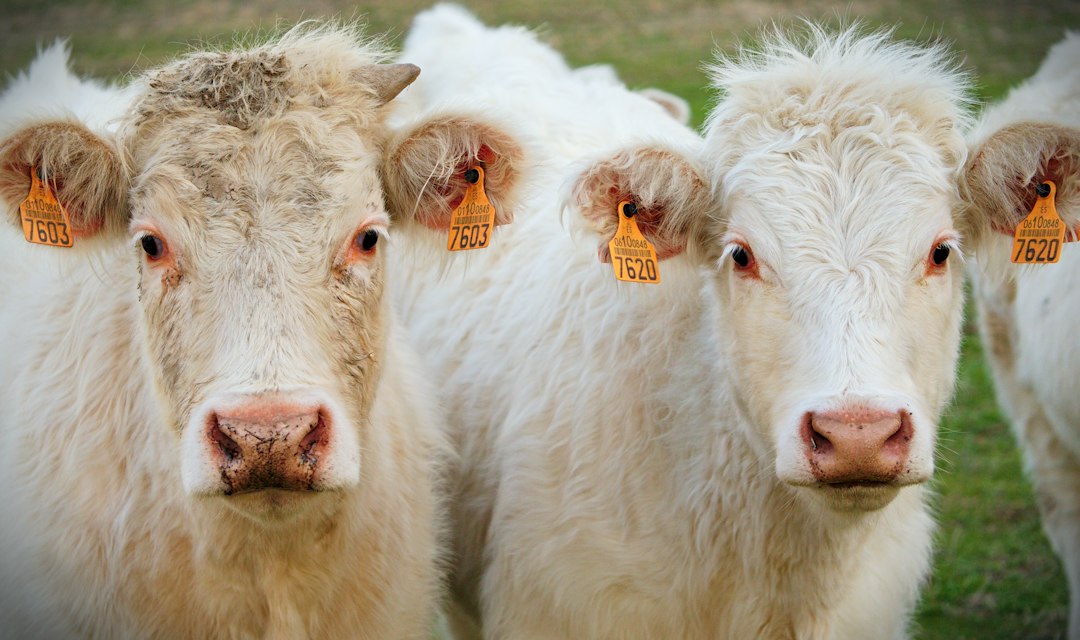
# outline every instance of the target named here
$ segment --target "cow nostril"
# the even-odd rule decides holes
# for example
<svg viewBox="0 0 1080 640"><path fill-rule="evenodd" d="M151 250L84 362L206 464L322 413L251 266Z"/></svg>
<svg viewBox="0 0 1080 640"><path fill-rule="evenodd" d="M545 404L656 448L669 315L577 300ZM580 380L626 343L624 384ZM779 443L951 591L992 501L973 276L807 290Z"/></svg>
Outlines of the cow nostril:
<svg viewBox="0 0 1080 640"><path fill-rule="evenodd" d="M828 437L818 431L811 425L809 438L812 451L819 453L829 453L833 448L833 444Z"/></svg>
<svg viewBox="0 0 1080 640"><path fill-rule="evenodd" d="M328 429L324 417L323 412L319 411L316 425L307 433L301 441L298 448L300 458L305 464L313 465L318 461L320 445L326 444L328 433Z"/></svg>
<svg viewBox="0 0 1080 640"><path fill-rule="evenodd" d="M225 457L227 462L231 462L242 457L240 448L238 444L221 430L217 416L215 415L211 417L212 425L210 431L211 438Z"/></svg>
<svg viewBox="0 0 1080 640"><path fill-rule="evenodd" d="M826 454L832 451L833 444L826 435L818 431L814 423L814 417L813 413L808 413L804 416L803 425L803 437L806 444L812 452L819 454Z"/></svg>
<svg viewBox="0 0 1080 640"><path fill-rule="evenodd" d="M897 429L885 441L883 446L886 448L906 448L912 439L913 431L911 424L910 416L907 411L901 411L899 415L900 419L897 422Z"/></svg>

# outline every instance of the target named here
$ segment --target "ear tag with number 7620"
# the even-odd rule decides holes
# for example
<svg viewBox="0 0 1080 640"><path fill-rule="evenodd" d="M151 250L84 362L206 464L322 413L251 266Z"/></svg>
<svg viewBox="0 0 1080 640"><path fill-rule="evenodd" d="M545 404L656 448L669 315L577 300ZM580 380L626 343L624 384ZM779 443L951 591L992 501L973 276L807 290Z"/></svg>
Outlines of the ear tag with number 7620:
<svg viewBox="0 0 1080 640"><path fill-rule="evenodd" d="M460 204L456 207L451 216L447 248L450 252L486 248L489 244L495 220L495 209L488 198L484 189L485 174L482 167L474 166L465 172L465 177L469 185Z"/></svg>
<svg viewBox="0 0 1080 640"><path fill-rule="evenodd" d="M652 244L641 232L636 221L637 208L635 204L624 199L616 206L616 214L619 220L618 230L608 244L614 274L617 280L623 281L655 284L660 282L656 253Z"/></svg>
<svg viewBox="0 0 1080 640"><path fill-rule="evenodd" d="M1011 261L1018 264L1050 264L1060 261L1062 244L1066 241L1066 225L1057 212L1055 204L1056 186L1054 182L1047 180L1036 188L1038 198L1031 212L1017 226L1014 236Z"/></svg>
<svg viewBox="0 0 1080 640"><path fill-rule="evenodd" d="M29 194L19 206L25 239L29 242L51 246L69 248L73 246L73 236L68 213L57 198L49 184L40 177L38 168L31 167L31 186Z"/></svg>

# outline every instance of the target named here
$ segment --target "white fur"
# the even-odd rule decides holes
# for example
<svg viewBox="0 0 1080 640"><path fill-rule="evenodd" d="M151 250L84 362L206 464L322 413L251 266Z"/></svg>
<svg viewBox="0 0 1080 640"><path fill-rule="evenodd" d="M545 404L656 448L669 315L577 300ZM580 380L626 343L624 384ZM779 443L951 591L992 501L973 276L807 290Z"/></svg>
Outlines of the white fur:
<svg viewBox="0 0 1080 640"><path fill-rule="evenodd" d="M526 135L533 134L547 146L543 160L552 164L564 176L566 162L608 151L618 142L648 138L664 141L664 132L679 131L673 144L679 144L686 134L686 128L664 125L651 132L638 125L669 113L661 103L630 91L614 76L614 70L591 67L584 72L571 70L559 54L522 26L485 27L458 5L443 4L417 15L398 60L420 65L424 70L421 78L404 95L398 113L408 112L406 105L460 104L465 102L486 107L505 118L511 115ZM613 108L599 106L618 94L624 113L612 118ZM597 108L575 110L569 105L596 104ZM507 55L491 55L491 51L504 51Z"/></svg>
<svg viewBox="0 0 1080 640"><path fill-rule="evenodd" d="M919 423L908 482L916 483L930 474L937 419L952 390L962 303L960 263L929 279L921 272L939 234L951 232L967 86L940 52L892 43L887 36L811 33L805 45L774 37L759 55L721 63L715 74L726 95L711 118L706 156L725 203L719 211L668 212L699 220L685 251L660 263L661 286L616 284L609 265L597 263L595 244L568 240L559 215L564 203L574 229L586 229L572 186L583 168L620 150L659 145L696 166L702 142L649 101L590 71L576 77L530 34L516 27L486 29L460 9L442 6L418 16L401 59L426 68L413 97L434 105L462 92L532 127L549 171L538 173L516 221L484 252L405 272L403 312L440 380L461 465L455 476L456 593L463 619L478 613L486 638L903 638L930 561L932 521L922 485L844 496L780 481L794 415L856 397L906 408ZM738 233L761 254L763 282L738 282L727 257L729 233ZM457 631L464 638L477 630L462 622ZM670 191L692 191L691 184L671 184Z"/></svg>
<svg viewBox="0 0 1080 640"><path fill-rule="evenodd" d="M1065 244L1058 264L1022 268L1007 264L1011 238L990 232L973 273L981 334L994 377L998 400L1010 420L1023 451L1025 464L1034 483L1045 529L1064 565L1070 592L1068 639L1080 640L1080 396L1076 392L1076 378L1068 373L1076 370L1080 352L1075 328L1080 301L1080 245ZM988 108L968 136L973 153L1003 127L1026 121L1060 125L1080 131L1080 33L1072 32L1052 48L1036 74L1013 90L1002 101ZM1001 185L1010 184L1012 175L1032 179L1038 166L1001 167ZM1058 202L1058 212L1073 225L1080 217L1075 194L1070 203ZM1012 278L1000 277L1004 268ZM1072 176L1073 185L1080 176Z"/></svg>
<svg viewBox="0 0 1080 640"><path fill-rule="evenodd" d="M38 53L27 69L14 77L0 97L0 132L8 133L27 119L61 118L69 115L97 130L107 130L115 128L117 117L133 99L138 88L136 84L121 87L90 79L80 79L68 70L70 49L66 41L58 40Z"/></svg>
<svg viewBox="0 0 1080 640"><path fill-rule="evenodd" d="M0 520L0 629L10 637L373 638L425 638L434 620L439 594L440 503L437 494L442 448L435 398L385 296L372 298L380 258L346 267L357 280L350 290L373 323L369 358L382 369L363 380L362 399L333 376L357 336L335 337L325 316L327 268L366 216L385 224L373 150L340 133L333 139L357 157L328 188L337 199L328 213L344 208L324 237L283 214L263 229L252 223L260 241L244 244L219 223L215 233L178 223L179 214L189 215L191 182L171 177L166 152L126 158L145 172L136 181L136 225L153 221L183 256L184 284L166 284L167 274L144 260L135 237L103 239L92 253L26 246L18 228L0 229L0 290L6 303L0 306L0 324L6 337L0 361L0 501L12 515ZM184 421L177 415L175 397L204 399L232 391L288 390L299 387L338 418L333 490L310 493L269 491L237 496L197 496L213 468L192 475L183 464ZM77 79L66 67L66 50L60 44L44 52L0 99L1 141L19 126L51 118L84 123L103 137L115 130L113 116L130 123L129 92ZM380 59L346 29L296 30L276 45L284 55L310 44L325 61ZM152 334L187 366L197 383L188 388L167 387L148 339ZM173 309L188 296L198 301L173 334L161 337L149 311L159 296ZM256 178L254 187L272 196L284 178L257 148L251 161L270 173ZM337 99L351 91L368 103L373 99L343 76ZM269 218L293 208L270 201L260 213ZM287 158L291 148L270 146L273 159Z"/></svg>

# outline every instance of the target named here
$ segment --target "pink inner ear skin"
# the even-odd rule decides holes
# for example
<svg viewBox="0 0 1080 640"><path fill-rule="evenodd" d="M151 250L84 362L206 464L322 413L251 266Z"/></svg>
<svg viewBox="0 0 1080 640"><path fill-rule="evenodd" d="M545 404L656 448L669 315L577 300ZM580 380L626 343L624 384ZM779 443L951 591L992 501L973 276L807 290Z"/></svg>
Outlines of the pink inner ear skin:
<svg viewBox="0 0 1080 640"><path fill-rule="evenodd" d="M72 218L73 234L78 238L89 238L97 234L104 226L104 221L100 218L92 221L88 224L82 224L81 219L77 222L75 217L69 211L69 214Z"/></svg>
<svg viewBox="0 0 1080 640"><path fill-rule="evenodd" d="M71 232L74 237L86 239L92 237L101 231L104 226L104 216L100 214L87 218L77 206L70 203L71 198L65 197L65 185L63 180L51 175L48 183L67 213L71 224ZM29 192L31 184L30 173L32 167L19 163L7 165L6 171L11 175L23 176L24 180L17 187L19 195L16 202L20 202Z"/></svg>
<svg viewBox="0 0 1080 640"><path fill-rule="evenodd" d="M467 158L460 161L456 167L453 176L448 184L437 189L440 196L446 197L453 194L449 201L450 213L463 201L468 186L464 178L464 173L478 163L487 171L489 166L495 162L496 154L488 145L484 144L479 147L476 159ZM439 230L448 229L449 219L448 217L445 224L437 224L441 221L426 216L424 222L427 227ZM490 174L486 182L490 182ZM497 218L496 225L500 224Z"/></svg>
<svg viewBox="0 0 1080 640"><path fill-rule="evenodd" d="M1013 225L1005 226L995 221L990 224L994 231L1011 237L1015 234L1016 227L1032 210L1038 199L1035 186L1051 179L1058 187L1057 200L1061 199L1061 189L1064 177L1080 169L1080 167L1074 167L1071 159L1054 156L1047 160L1046 165L1040 173L1036 174L1030 182L1022 185L1018 179L1013 188L1022 191L1021 209L1015 213L1017 217Z"/></svg>
<svg viewBox="0 0 1080 640"><path fill-rule="evenodd" d="M73 235L77 238L86 239L92 237L102 230L104 226L104 219L102 215L88 217L67 202L64 197L64 183L62 179L51 179L50 183L55 193L67 212L71 222Z"/></svg>
<svg viewBox="0 0 1080 640"><path fill-rule="evenodd" d="M660 233L660 226L663 216L663 210L647 209L639 205L636 216L639 230L652 243L657 255L657 259L661 261L678 255L685 251L685 245L669 241ZM615 230L601 244L598 250L598 258L601 263L609 263L611 259L608 243L614 236ZM608 191L613 195L612 205L607 208L608 211L614 211L615 205L623 200L636 200L632 195L622 194L614 187Z"/></svg>

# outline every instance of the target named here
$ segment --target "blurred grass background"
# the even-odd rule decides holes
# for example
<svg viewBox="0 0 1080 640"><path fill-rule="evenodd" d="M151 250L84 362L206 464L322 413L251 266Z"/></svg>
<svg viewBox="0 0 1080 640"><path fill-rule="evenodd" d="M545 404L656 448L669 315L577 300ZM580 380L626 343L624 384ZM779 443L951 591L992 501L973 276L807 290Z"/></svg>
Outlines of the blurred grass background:
<svg viewBox="0 0 1080 640"><path fill-rule="evenodd" d="M1061 38L1067 28L1080 29L1080 1L1017 2L1006 0L858 0L841 4L811 0L725 0L711 3L682 0L472 0L464 3L489 24L512 22L535 27L574 64L611 63L630 86L655 86L685 97L693 107L695 124L701 123L711 99L700 65L716 50L734 52L738 42L750 42L763 24L807 18L832 23L859 20L871 26L894 25L899 36L924 41L943 37L952 44L978 82L979 97L990 101L1035 71L1047 48ZM942 425L935 487L940 525L933 578L925 590L914 635L919 638L961 640L1064 638L1067 602L1064 576L1045 539L1011 433L997 409L981 348L968 314L957 396ZM28 64L37 46L58 37L70 37L75 69L82 73L119 79L159 63L199 42L226 43L237 33L271 29L278 24L319 17L366 18L371 33L385 33L396 43L407 30L411 16L432 4L426 0L387 0L358 5L330 0L3 0L0 6L0 71L10 75Z"/></svg>

